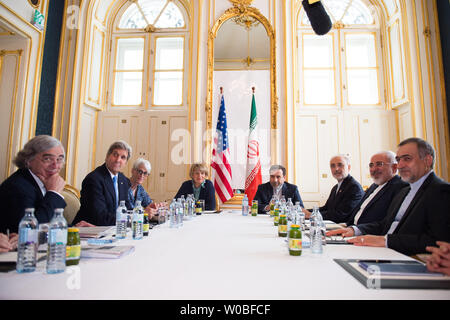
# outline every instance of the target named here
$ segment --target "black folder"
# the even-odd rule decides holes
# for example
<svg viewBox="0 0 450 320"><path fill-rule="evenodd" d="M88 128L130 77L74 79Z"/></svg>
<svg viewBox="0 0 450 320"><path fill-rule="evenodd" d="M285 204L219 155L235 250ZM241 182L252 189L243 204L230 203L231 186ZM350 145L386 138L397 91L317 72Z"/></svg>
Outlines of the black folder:
<svg viewBox="0 0 450 320"><path fill-rule="evenodd" d="M426 275L422 274L415 276L410 274L400 275L387 275L382 272L374 273L371 274L359 265L361 261L368 261L363 259L335 259L333 260L349 273L363 285L367 288L372 289L443 289L450 290L450 276ZM418 261L410 260L390 260L389 263L396 263L413 266L420 263ZM383 263L380 259L377 263Z"/></svg>

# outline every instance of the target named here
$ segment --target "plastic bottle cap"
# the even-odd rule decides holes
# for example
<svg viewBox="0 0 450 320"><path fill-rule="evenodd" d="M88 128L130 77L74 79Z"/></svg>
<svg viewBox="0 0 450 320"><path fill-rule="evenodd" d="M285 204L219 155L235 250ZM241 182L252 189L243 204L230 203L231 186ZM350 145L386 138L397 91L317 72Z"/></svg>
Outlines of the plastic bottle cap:
<svg viewBox="0 0 450 320"><path fill-rule="evenodd" d="M284 214L280 215L280 217L287 217L285 216L287 215Z"/></svg>
<svg viewBox="0 0 450 320"><path fill-rule="evenodd" d="M295 224L291 225L291 228L298 228L301 226L297 225L293 225Z"/></svg>
<svg viewBox="0 0 450 320"><path fill-rule="evenodd" d="M144 216L148 216L148 213L144 213Z"/></svg>
<svg viewBox="0 0 450 320"><path fill-rule="evenodd" d="M70 227L72 228L68 228L68 232L79 232L79 228L78 228Z"/></svg>

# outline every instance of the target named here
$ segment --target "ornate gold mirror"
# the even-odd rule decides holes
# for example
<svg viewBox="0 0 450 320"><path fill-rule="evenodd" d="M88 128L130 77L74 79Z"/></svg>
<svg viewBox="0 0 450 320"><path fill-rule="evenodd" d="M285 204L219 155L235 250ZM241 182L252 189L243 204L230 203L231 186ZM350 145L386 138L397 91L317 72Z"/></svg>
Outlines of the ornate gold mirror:
<svg viewBox="0 0 450 320"><path fill-rule="evenodd" d="M205 108L206 114L206 129L213 133L215 125L213 118L213 102L218 92L214 85L215 81L214 76L214 70L249 70L268 69L270 76L270 84L267 84L268 93L266 102L270 107L270 129L271 150L276 150L276 135L277 123L278 101L276 92L275 36L271 24L259 10L250 6L252 0L230 0L233 6L225 11L214 24L209 33L208 42L208 60L207 99ZM212 135L208 138L206 155L211 155L212 145ZM271 160L276 161L276 155L271 151ZM252 92L249 84L248 92ZM261 110L260 114L267 111Z"/></svg>

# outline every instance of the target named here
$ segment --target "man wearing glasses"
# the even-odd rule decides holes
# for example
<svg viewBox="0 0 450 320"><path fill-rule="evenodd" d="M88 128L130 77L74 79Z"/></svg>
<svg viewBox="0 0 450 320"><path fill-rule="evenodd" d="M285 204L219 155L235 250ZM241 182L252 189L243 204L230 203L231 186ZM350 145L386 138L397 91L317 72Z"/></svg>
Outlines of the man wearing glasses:
<svg viewBox="0 0 450 320"><path fill-rule="evenodd" d="M116 210L120 202L124 199L127 209L132 209L128 199L128 190L130 186L130 181L121 171L131 156L131 147L124 141L116 141L109 147L104 163L86 176L82 183L80 203L82 203L73 223L84 220L93 225L100 226L108 226L115 225Z"/></svg>
<svg viewBox="0 0 450 320"><path fill-rule="evenodd" d="M368 188L360 202L353 210L350 215L350 217L346 223L348 226L353 225L372 222L381 220L386 216L387 210L393 198L400 190L408 185L397 174L397 164L395 153L391 151L383 151L372 156L369 164L370 174L373 180L373 184Z"/></svg>
<svg viewBox="0 0 450 320"><path fill-rule="evenodd" d="M435 153L433 147L427 142L419 138L410 138L401 142L398 147L396 159L398 163L398 168L401 179L410 185L399 191L392 201L387 211L386 217L381 221L357 225L352 227L328 232L328 236L339 234L345 237L357 236L347 241L358 246L387 247L407 255L413 255L426 252L426 247L435 245L437 240L449 242L450 238L450 184L437 177L433 170L435 159Z"/></svg>
<svg viewBox="0 0 450 320"><path fill-rule="evenodd" d="M19 223L23 216L26 208L36 208L34 213L39 223L46 223L50 221L56 208L66 208L66 203L61 193L65 185L65 180L58 174L65 163L65 151L60 141L53 137L46 135L38 135L26 143L23 149L18 152L13 162L19 168L0 185L0 202L3 207L0 220L0 232L17 232Z"/></svg>

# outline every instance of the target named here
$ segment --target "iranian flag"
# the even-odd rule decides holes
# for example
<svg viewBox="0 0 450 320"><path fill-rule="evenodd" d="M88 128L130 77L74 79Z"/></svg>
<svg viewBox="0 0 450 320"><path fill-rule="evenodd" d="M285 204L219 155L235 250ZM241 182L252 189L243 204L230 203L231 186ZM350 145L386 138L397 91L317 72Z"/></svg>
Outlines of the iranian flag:
<svg viewBox="0 0 450 320"><path fill-rule="evenodd" d="M258 187L262 182L261 165L260 161L259 146L258 138L256 129L257 127L257 116L255 99L254 92L254 88L253 88L251 111L249 130L247 161L246 171L245 192L249 200L249 205L250 205L256 193Z"/></svg>

